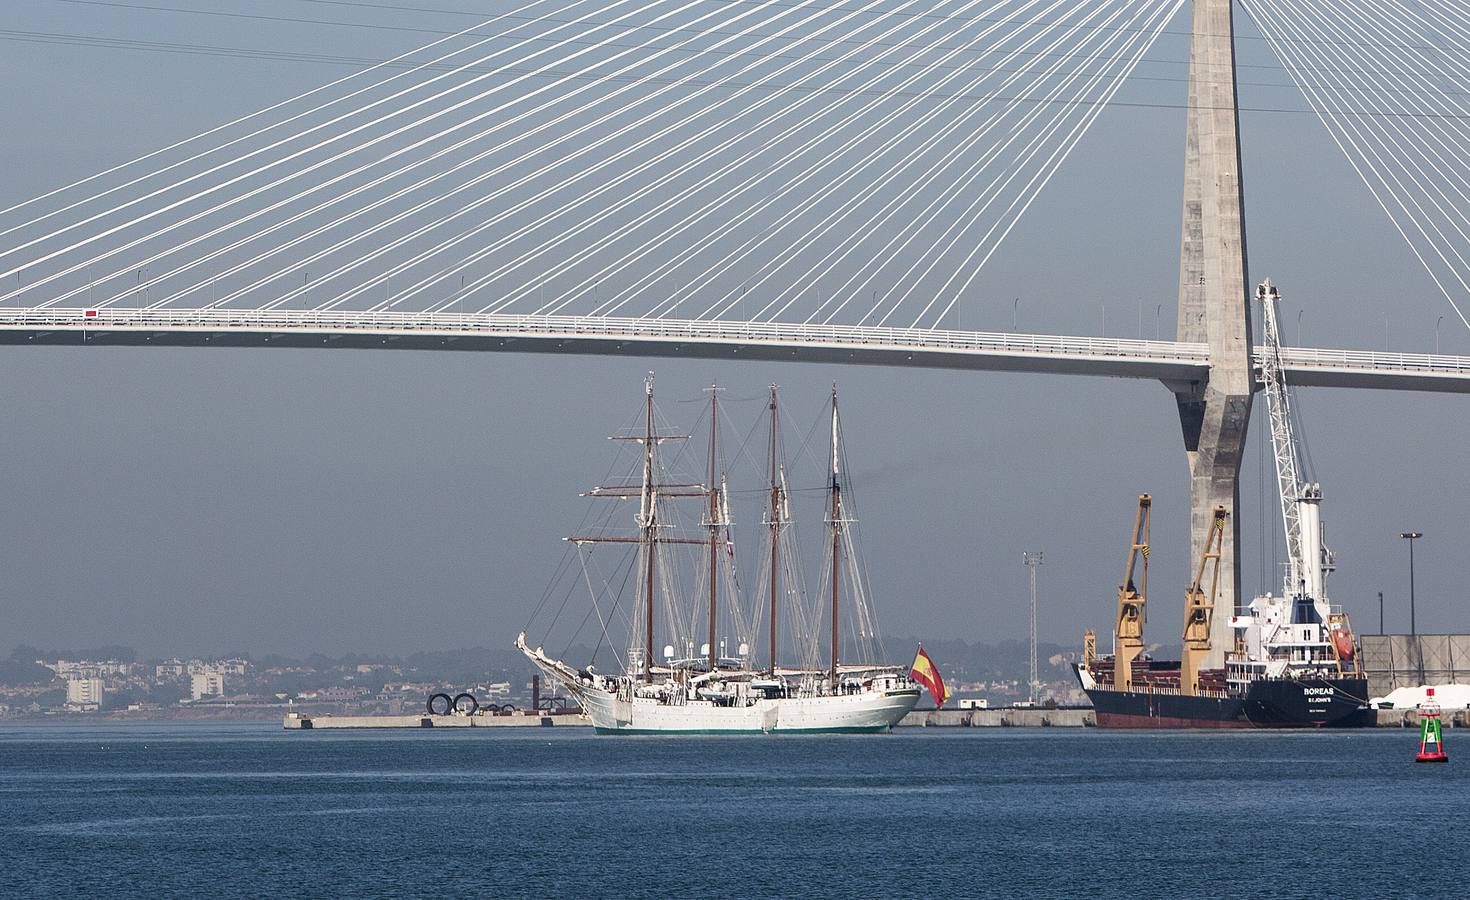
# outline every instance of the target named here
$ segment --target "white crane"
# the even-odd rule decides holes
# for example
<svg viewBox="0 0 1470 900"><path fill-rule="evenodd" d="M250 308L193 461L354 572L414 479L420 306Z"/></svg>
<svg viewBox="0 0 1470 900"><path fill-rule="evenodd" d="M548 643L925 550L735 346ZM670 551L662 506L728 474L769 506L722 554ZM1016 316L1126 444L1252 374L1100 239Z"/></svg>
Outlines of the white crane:
<svg viewBox="0 0 1470 900"><path fill-rule="evenodd" d="M1287 564L1285 576L1285 596L1311 599L1322 623L1329 621L1329 608L1326 596L1326 575L1334 569L1332 553L1325 546L1320 515L1321 485L1303 481L1296 437L1293 430L1290 393L1284 378L1280 332L1277 314L1281 294L1268 278L1258 286L1256 295L1263 308L1264 343L1261 372L1269 417L1283 522L1287 541Z"/></svg>

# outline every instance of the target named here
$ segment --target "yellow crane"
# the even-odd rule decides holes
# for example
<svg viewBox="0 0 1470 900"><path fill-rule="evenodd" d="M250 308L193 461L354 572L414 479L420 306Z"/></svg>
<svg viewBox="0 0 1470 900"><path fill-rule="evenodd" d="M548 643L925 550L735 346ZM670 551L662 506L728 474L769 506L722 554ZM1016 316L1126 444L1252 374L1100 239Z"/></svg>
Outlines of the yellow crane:
<svg viewBox="0 0 1470 900"><path fill-rule="evenodd" d="M1125 576L1118 590L1117 617L1114 632L1115 643L1113 676L1115 689L1123 691L1132 691L1133 673L1133 662L1144 650L1143 634L1146 617L1146 602L1148 578L1151 500L1150 494L1141 494L1139 500L1125 570ZM1135 586L1134 573L1140 557L1142 561L1141 577Z"/></svg>
<svg viewBox="0 0 1470 900"><path fill-rule="evenodd" d="M1203 549L1194 579L1186 594L1185 619L1180 677L1182 694L1195 695L1199 692L1199 668L1211 650L1211 627L1219 584L1219 567L1227 512L1224 506L1218 506L1214 512L1212 527ZM1207 595L1202 586L1207 566L1211 571L1210 589Z"/></svg>

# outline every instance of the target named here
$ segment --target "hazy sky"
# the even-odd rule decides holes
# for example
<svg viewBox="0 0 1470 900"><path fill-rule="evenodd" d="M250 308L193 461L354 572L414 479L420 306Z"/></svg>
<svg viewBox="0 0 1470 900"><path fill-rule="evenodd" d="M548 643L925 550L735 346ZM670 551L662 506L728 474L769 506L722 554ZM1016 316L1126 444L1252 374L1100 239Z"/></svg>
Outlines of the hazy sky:
<svg viewBox="0 0 1470 900"><path fill-rule="evenodd" d="M831 381L841 382L849 443L861 484L867 560L888 632L991 640L1025 636L1023 550L1043 548L1041 637L1075 643L1086 625L1107 631L1136 494L1155 495L1151 636L1177 642L1186 574L1187 471L1171 396L1161 385L1135 381L724 362L361 351L0 349L0 574L0 651L20 643L61 646L127 643L146 653L394 651L509 642L528 617L584 508L576 495L607 471L609 435L635 410L643 371L654 368L670 414L695 416L691 400L712 379L749 398L778 382L802 429L815 417ZM26 0L0 10L1 205L9 205L346 73L342 65L123 48L116 39L383 58L431 39L402 27L463 28L472 20L450 12L491 6L458 0L365 7L292 0L219 0L150 4L394 26L382 29L221 18L135 5ZM959 312L962 327L1008 329L1016 296L1021 330L1074 334L1172 334L1183 135L1182 110L1141 105L1110 108L985 272L976 301ZM1470 432L1464 397L1314 389L1298 393L1339 569L1331 590L1364 631L1377 631L1377 591L1388 596L1388 630L1407 630L1407 558L1400 530L1421 529L1417 569L1420 631L1467 631L1464 451ZM1243 114L1251 279L1271 276L1284 291L1287 337L1307 344L1429 351L1446 306L1315 120L1303 111ZM1242 487L1245 591L1278 585L1258 549L1280 528L1272 483L1262 483L1260 447L1251 448ZM1305 110L1242 21L1243 105ZM1185 42L1170 34L1152 51L1159 71L1182 76ZM1179 104L1186 87L1177 77L1141 84L1139 99ZM1470 353L1470 335L1446 317L1440 339L1445 352ZM731 415L753 423L760 403L732 404Z"/></svg>

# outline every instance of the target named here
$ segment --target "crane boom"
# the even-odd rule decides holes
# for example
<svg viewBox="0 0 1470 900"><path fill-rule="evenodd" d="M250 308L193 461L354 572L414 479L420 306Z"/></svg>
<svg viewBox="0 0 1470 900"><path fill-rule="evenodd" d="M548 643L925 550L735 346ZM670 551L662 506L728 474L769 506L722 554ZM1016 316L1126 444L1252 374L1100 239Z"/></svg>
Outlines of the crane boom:
<svg viewBox="0 0 1470 900"><path fill-rule="evenodd" d="M1114 632L1115 643L1113 679L1116 689L1124 691L1132 691L1132 663L1142 653L1147 596L1151 498L1147 493L1138 498L1138 506L1125 568L1124 579L1118 590L1117 616ZM1142 558L1142 580L1136 584L1134 580L1135 567Z"/></svg>
<svg viewBox="0 0 1470 900"><path fill-rule="evenodd" d="M1268 278L1257 287L1257 297L1262 303L1264 330L1261 372L1267 406L1270 415L1273 452L1275 459L1283 522L1287 540L1288 559L1283 595L1298 597L1313 604L1320 622L1327 622L1330 612L1326 592L1326 575L1334 569L1331 551L1325 545L1320 515L1321 486L1304 480L1298 452L1299 437L1294 430L1290 393L1284 377L1278 312L1281 294Z"/></svg>
<svg viewBox="0 0 1470 900"><path fill-rule="evenodd" d="M1214 511L1211 529L1201 554L1193 581L1186 593L1185 622L1180 677L1180 692L1187 695L1197 695L1200 690L1200 668L1210 653L1213 615L1219 591L1220 566L1227 509L1219 505ZM1203 586L1207 567L1211 572L1208 592Z"/></svg>
<svg viewBox="0 0 1470 900"><path fill-rule="evenodd" d="M1261 372L1267 409L1270 418L1272 446L1278 482L1280 504L1287 545L1286 595L1300 591L1305 577L1300 513L1298 502L1303 493L1295 436L1293 432L1290 398L1284 378L1278 312L1280 293L1268 278L1258 286L1256 294L1262 304L1264 352L1262 356Z"/></svg>

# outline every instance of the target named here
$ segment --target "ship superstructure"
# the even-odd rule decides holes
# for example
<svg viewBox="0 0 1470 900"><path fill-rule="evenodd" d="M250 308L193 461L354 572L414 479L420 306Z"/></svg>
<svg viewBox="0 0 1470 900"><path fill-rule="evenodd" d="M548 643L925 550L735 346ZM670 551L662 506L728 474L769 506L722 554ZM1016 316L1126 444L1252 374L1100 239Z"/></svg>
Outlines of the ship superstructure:
<svg viewBox="0 0 1470 900"><path fill-rule="evenodd" d="M610 675L566 664L529 645L523 632L516 643L535 665L571 690L600 733L646 733L887 731L916 704L920 691L901 667L872 662L876 632L851 529L854 521L843 475L841 423L835 387L830 408L831 453L826 492L826 539L820 602L812 602L801 588L791 536L790 492L781 455L776 388L771 387L763 531L766 556L759 600L746 607L735 584L733 526L726 475L718 469L719 400L712 389L709 408L710 430L704 483L669 478L659 452L662 444L687 441L687 436L660 433L655 424L652 375L645 383L643 433L627 438L641 445L641 474L638 482L594 489L592 496L638 500L634 535L579 535L570 539L580 547L606 543L637 544L638 608L630 623L628 650L621 673ZM681 550L695 555L704 580L697 605L703 616L703 642L695 652L696 604L692 592L681 587L673 557ZM682 499L703 501L699 536L687 535L670 507ZM765 616L769 639L761 666L753 644ZM852 616L854 640L843 644L844 609ZM719 639L723 622L736 631L733 642ZM795 659L782 660L782 628ZM666 640L661 657L654 655L661 624ZM860 655L858 660L842 659L844 645Z"/></svg>
<svg viewBox="0 0 1470 900"><path fill-rule="evenodd" d="M1255 597L1244 612L1230 617L1236 645L1225 653L1225 669L1203 669L1200 662L1209 656L1225 511L1219 508L1187 595L1181 661L1153 661L1143 655L1143 613L1146 593L1149 496L1141 497L1125 582L1119 593L1114 655L1100 658L1092 650L1076 670L1095 708L1098 724L1105 727L1363 727L1375 723L1347 615L1328 600L1327 577L1336 564L1325 544L1320 513L1321 485L1304 479L1289 390L1283 372L1278 315L1279 293L1268 279L1257 290L1263 313L1265 351L1261 375L1270 422L1287 556L1282 594ZM1144 561L1143 591L1132 589L1135 560L1141 551Z"/></svg>

